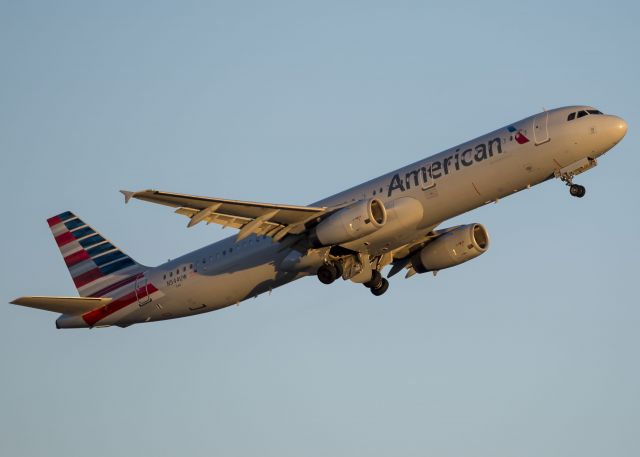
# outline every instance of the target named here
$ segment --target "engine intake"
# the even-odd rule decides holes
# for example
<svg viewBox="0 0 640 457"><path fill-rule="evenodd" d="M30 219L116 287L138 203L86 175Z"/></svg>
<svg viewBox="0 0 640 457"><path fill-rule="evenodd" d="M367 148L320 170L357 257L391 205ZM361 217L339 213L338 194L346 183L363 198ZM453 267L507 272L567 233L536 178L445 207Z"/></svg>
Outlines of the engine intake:
<svg viewBox="0 0 640 457"><path fill-rule="evenodd" d="M416 272L421 273L440 270L458 265L477 257L487 251L489 244L489 236L484 226L480 224L471 224L456 228L440 236L415 253L411 260L412 266Z"/></svg>
<svg viewBox="0 0 640 457"><path fill-rule="evenodd" d="M353 241L368 235L382 228L386 222L387 218L387 213L383 203L379 199L373 198L367 201L363 200L345 208L342 208L319 223L311 233L312 244L317 247L324 246L337 245Z"/></svg>

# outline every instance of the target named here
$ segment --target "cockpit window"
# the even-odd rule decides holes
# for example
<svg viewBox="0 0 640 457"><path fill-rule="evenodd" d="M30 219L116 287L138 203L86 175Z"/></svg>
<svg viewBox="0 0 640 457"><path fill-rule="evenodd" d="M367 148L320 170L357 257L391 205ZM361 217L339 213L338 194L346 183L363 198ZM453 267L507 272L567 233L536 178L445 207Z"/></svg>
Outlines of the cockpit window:
<svg viewBox="0 0 640 457"><path fill-rule="evenodd" d="M589 115L602 115L604 114L600 111L591 109L593 110L583 110L576 112L570 113L568 116L567 121L571 121L577 118L580 118Z"/></svg>

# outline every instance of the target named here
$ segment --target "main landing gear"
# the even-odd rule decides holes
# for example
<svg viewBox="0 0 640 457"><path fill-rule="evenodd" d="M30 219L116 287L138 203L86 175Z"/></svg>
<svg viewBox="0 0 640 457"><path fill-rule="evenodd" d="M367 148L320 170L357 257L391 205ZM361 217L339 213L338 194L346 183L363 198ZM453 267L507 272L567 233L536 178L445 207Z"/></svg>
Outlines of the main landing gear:
<svg viewBox="0 0 640 457"><path fill-rule="evenodd" d="M343 271L340 263L335 263L326 263L319 268L317 272L318 279L324 284L330 284L334 282L338 277L342 276Z"/></svg>
<svg viewBox="0 0 640 457"><path fill-rule="evenodd" d="M318 280L324 284L332 284L335 280L343 275L343 267L341 263L337 262L324 263L318 270L317 273ZM382 277L381 273L377 270L373 269L371 279L363 284L365 287L369 288L374 296L379 296L385 293L389 287L389 283L387 279Z"/></svg>
<svg viewBox="0 0 640 457"><path fill-rule="evenodd" d="M366 287L369 288L374 296L379 296L383 294L387 291L389 287L389 283L387 279L382 277L381 273L377 270L372 270L372 279L362 284Z"/></svg>

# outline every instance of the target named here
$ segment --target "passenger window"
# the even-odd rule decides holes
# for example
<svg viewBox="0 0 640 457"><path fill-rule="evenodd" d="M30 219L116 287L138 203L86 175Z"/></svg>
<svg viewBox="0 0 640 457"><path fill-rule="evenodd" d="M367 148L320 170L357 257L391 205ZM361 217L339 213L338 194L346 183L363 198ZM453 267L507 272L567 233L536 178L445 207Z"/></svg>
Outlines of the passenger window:
<svg viewBox="0 0 640 457"><path fill-rule="evenodd" d="M577 117L580 118L588 115L588 113L586 111L582 110L583 111L579 111Z"/></svg>
<svg viewBox="0 0 640 457"><path fill-rule="evenodd" d="M570 114L569 113L568 120L569 121L574 120L576 116L576 113L574 112Z"/></svg>

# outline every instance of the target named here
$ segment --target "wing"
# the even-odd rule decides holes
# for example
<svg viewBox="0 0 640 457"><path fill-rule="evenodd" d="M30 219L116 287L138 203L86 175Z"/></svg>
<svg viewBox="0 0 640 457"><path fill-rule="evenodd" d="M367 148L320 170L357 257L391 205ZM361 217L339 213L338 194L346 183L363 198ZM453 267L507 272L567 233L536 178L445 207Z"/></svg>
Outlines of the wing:
<svg viewBox="0 0 640 457"><path fill-rule="evenodd" d="M306 223L326 213L328 209L324 207L311 207L250 202L188 195L151 190L132 192L122 190L126 202L133 198L176 208L175 212L191 218L187 226L191 227L201 222L220 224L224 227L231 227L240 229L238 236L239 241L253 234L261 236L268 236L278 241L288 234L296 234L304 232Z"/></svg>

